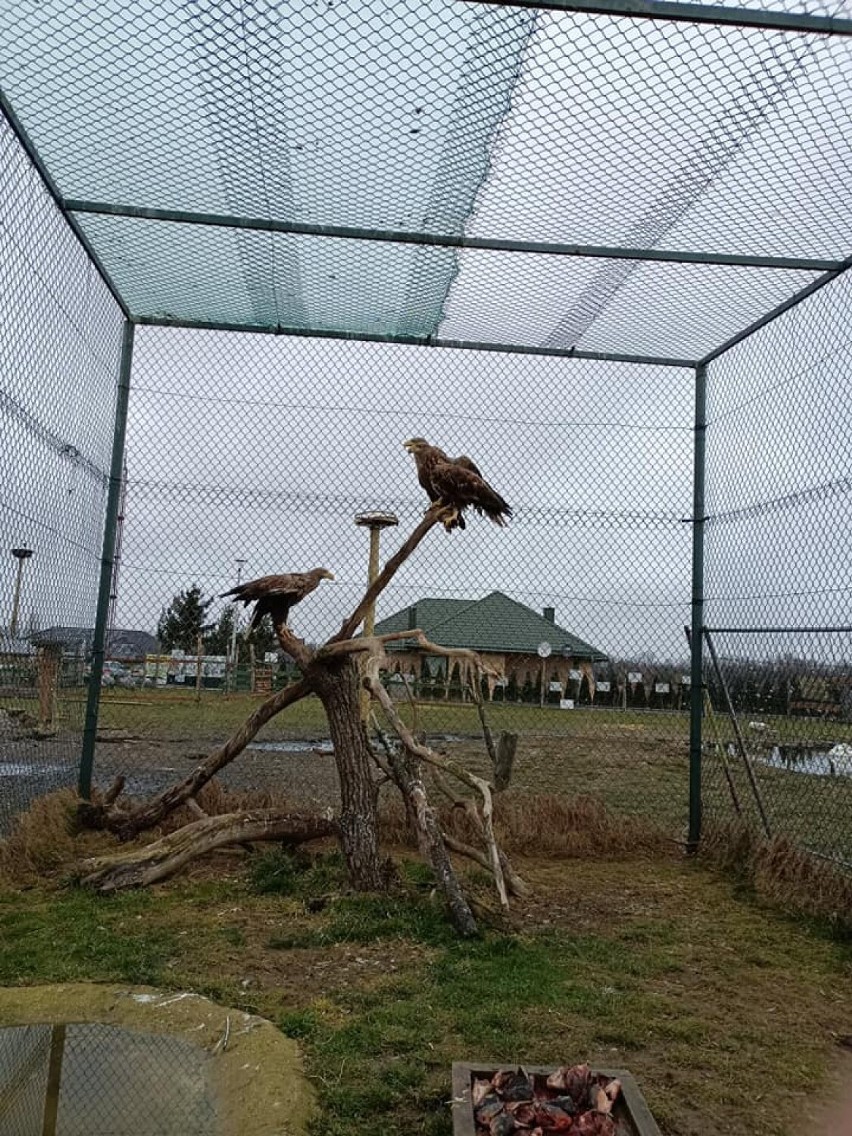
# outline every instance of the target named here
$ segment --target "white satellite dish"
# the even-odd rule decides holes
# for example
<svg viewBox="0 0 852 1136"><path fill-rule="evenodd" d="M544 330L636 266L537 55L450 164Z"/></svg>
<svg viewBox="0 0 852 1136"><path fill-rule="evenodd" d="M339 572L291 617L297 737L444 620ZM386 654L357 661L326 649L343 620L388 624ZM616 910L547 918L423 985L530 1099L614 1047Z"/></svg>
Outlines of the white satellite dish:
<svg viewBox="0 0 852 1136"><path fill-rule="evenodd" d="M551 644L547 641L543 641L538 645L537 652L540 657L544 659L550 656L552 652Z"/></svg>

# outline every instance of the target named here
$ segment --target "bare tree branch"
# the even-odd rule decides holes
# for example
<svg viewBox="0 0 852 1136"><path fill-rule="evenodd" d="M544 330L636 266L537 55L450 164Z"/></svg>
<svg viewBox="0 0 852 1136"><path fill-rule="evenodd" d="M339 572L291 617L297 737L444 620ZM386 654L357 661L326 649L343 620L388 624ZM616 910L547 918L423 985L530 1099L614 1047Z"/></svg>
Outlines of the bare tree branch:
<svg viewBox="0 0 852 1136"><path fill-rule="evenodd" d="M333 643L350 639L361 624L369 607L387 586L403 563L407 560L432 528L440 522L446 510L441 507L431 506L421 521L398 551L389 559L377 578L369 587L353 613L343 623L340 630L328 643Z"/></svg>
<svg viewBox="0 0 852 1136"><path fill-rule="evenodd" d="M321 661L339 655L353 653L381 653L384 644L392 641L408 639L423 634L421 628L402 631L392 632L381 635L342 640L332 640L317 651L315 659Z"/></svg>
<svg viewBox="0 0 852 1136"><path fill-rule="evenodd" d="M449 772L479 792L483 798L482 815L485 842L488 848L492 872L502 907L508 908L508 896L493 828L493 800L489 784L452 760L442 756L416 740L397 712L391 699L378 678L378 671L383 661L381 657L375 656L368 661L364 683L380 703L387 717L406 748L413 756Z"/></svg>
<svg viewBox="0 0 852 1136"><path fill-rule="evenodd" d="M192 797L218 772L236 758L256 735L264 724L286 707L300 700L311 692L309 685L303 680L274 693L261 704L226 742L214 750L181 781L165 789L133 810L127 811L116 809L104 810L99 819L92 816L97 807L83 802L80 807L85 809L87 823L110 829L122 839L130 839L138 833L157 824L175 808Z"/></svg>

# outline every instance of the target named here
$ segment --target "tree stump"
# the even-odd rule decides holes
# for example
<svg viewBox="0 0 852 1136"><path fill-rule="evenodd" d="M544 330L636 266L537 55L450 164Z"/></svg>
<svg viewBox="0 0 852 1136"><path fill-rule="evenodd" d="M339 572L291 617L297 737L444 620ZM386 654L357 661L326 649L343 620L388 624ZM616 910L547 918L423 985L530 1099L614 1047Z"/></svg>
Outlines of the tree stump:
<svg viewBox="0 0 852 1136"><path fill-rule="evenodd" d="M496 750L495 765L495 790L500 791L505 790L510 784L518 740L518 734L501 731L498 737Z"/></svg>

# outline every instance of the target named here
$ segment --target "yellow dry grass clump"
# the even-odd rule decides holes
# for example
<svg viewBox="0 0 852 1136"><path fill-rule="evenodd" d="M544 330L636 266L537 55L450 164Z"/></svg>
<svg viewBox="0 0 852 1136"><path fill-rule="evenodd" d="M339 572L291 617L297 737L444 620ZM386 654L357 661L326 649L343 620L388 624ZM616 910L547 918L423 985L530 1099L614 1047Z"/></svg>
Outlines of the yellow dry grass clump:
<svg viewBox="0 0 852 1136"><path fill-rule="evenodd" d="M822 859L783 836L766 839L743 823L731 822L724 824L706 824L700 849L702 858L722 867L752 887L757 895L792 913L828 920L838 931L852 933L852 875L841 866Z"/></svg>

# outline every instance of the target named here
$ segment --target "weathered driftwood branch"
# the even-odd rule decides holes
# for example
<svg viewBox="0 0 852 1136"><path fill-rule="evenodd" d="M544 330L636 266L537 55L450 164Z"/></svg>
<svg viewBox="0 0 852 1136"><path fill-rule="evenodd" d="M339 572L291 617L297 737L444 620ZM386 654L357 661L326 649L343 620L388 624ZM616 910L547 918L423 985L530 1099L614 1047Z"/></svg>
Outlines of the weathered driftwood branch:
<svg viewBox="0 0 852 1136"><path fill-rule="evenodd" d="M423 636L422 629L411 629L402 631L392 632L377 636L368 636L342 640L333 640L318 649L315 659L320 662L332 657L340 655L358 653L381 653L384 645L389 642L408 639L417 636Z"/></svg>
<svg viewBox="0 0 852 1136"><path fill-rule="evenodd" d="M452 803L454 807L462 808L485 843L485 834L483 822L472 800L456 793L438 769L433 767L430 772L435 785ZM498 848L501 865L508 892L521 897L531 895L531 889L514 869L509 858L502 849ZM445 833L445 840L451 849L474 860L487 870L491 872L491 859L483 852Z"/></svg>
<svg viewBox="0 0 852 1136"><path fill-rule="evenodd" d="M518 734L502 731L498 738L495 757L494 784L496 792L502 791L508 788L511 781L512 773L518 740Z"/></svg>
<svg viewBox="0 0 852 1136"><path fill-rule="evenodd" d="M128 811L105 807L99 810L99 805L83 802L81 806L82 819L91 826L107 828L123 839L130 839L140 832L156 825L174 809L192 797L218 772L236 758L256 735L263 725L283 709L305 697L311 691L306 682L302 680L273 694L257 707L245 722L225 743L214 750L181 781L163 790L134 809Z"/></svg>
<svg viewBox="0 0 852 1136"><path fill-rule="evenodd" d="M304 641L298 639L289 627L285 623L275 622L274 629L280 646L284 652L292 657L299 667L303 670L307 669L314 656L312 651L305 645Z"/></svg>
<svg viewBox="0 0 852 1136"><path fill-rule="evenodd" d="M389 721L405 747L412 756L446 770L479 792L483 799L482 812L484 835L496 887L503 907L508 908L508 896L499 853L493 830L493 803L491 789L487 782L473 774L457 763L437 753L430 748L418 742L398 714L390 697L377 676L383 659L376 655L368 661L364 680L365 684L380 704Z"/></svg>
<svg viewBox="0 0 852 1136"><path fill-rule="evenodd" d="M418 764L405 754L394 750L373 713L373 724L388 761L382 760L374 748L374 757L381 768L385 769L401 793L410 825L416 837L421 855L432 864L436 879L444 894L453 923L462 935L470 937L478 932L474 915L463 893L447 852L446 836L440 827L436 813L429 802Z"/></svg>
<svg viewBox="0 0 852 1136"><path fill-rule="evenodd" d="M403 752L391 753L388 760L396 783L402 794L411 804L411 810L421 854L432 866L436 880L445 898L452 922L462 936L471 937L478 933L477 923L456 876L435 811L428 800L426 789L416 762Z"/></svg>
<svg viewBox="0 0 852 1136"><path fill-rule="evenodd" d="M274 840L295 844L338 834L336 821L325 816L301 813L282 813L277 810L257 810L201 818L151 844L115 855L92 858L82 862L82 884L102 893L147 885L169 878L191 861L213 850L230 845L256 841Z"/></svg>

